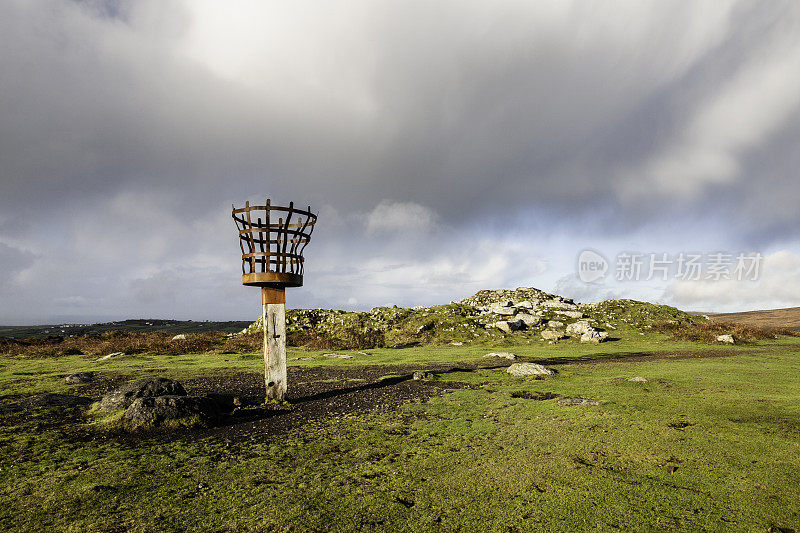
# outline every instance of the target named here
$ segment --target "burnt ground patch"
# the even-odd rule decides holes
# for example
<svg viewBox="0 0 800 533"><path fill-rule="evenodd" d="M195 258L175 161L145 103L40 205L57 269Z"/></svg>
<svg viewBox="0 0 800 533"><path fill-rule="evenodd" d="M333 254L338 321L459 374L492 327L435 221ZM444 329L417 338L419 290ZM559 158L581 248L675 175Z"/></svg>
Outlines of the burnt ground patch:
<svg viewBox="0 0 800 533"><path fill-rule="evenodd" d="M446 381L446 373L455 370L450 367L425 367L425 371L440 373L440 379L429 381L412 380L413 371L420 370L419 366L397 366L333 367L288 368L289 390L287 394L287 406L268 407L262 404L265 392L263 373L242 373L183 381L189 394L237 393L242 406L224 425L200 431L204 435L236 440L255 434L276 434L301 426L310 421L353 414L378 408L393 409L411 401L426 401L449 390L468 388L468 383Z"/></svg>
<svg viewBox="0 0 800 533"><path fill-rule="evenodd" d="M351 367L289 367L288 372L289 387L286 405L264 406L263 401L265 390L263 374L256 372L230 372L179 380L189 395L201 395L235 397L239 406L233 414L212 428L172 430L142 430L131 433L115 430L98 431L83 424L76 424L73 416L64 416L60 430L63 437L71 441L87 441L108 438L133 446L142 441L211 438L232 441L244 440L254 436L276 435L301 426L312 421L344 416L374 409L394 409L411 401L424 401L454 389L471 388L467 383L446 381L446 373L499 367L474 365L382 365ZM114 375L106 377L101 376L96 381L76 389L76 393L96 400L128 380L121 376ZM427 381L412 380L413 372L419 370L435 373L438 379ZM56 424L59 413L53 412L46 417Z"/></svg>
<svg viewBox="0 0 800 533"><path fill-rule="evenodd" d="M513 398L524 399L528 399L536 401L541 401L558 398L561 396L555 393L547 392L525 391L514 391L509 395Z"/></svg>

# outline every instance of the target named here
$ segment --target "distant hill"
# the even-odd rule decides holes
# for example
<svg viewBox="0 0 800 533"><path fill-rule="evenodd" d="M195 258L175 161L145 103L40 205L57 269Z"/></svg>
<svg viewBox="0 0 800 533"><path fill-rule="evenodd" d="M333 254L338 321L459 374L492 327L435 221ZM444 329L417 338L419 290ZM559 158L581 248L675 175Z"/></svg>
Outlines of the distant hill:
<svg viewBox="0 0 800 533"><path fill-rule="evenodd" d="M99 334L111 331L136 332L147 332L160 331L177 334L182 333L196 333L210 331L220 331L228 333L237 332L248 326L251 322L237 321L216 322L200 321L188 321L153 319L135 319L97 324L72 324L29 326L0 326L0 338L24 338L54 336L75 336L87 334Z"/></svg>
<svg viewBox="0 0 800 533"><path fill-rule="evenodd" d="M772 328L785 328L800 331L800 307L779 309L754 311L732 313L722 313L708 314L709 318L716 322L731 322L754 326Z"/></svg>

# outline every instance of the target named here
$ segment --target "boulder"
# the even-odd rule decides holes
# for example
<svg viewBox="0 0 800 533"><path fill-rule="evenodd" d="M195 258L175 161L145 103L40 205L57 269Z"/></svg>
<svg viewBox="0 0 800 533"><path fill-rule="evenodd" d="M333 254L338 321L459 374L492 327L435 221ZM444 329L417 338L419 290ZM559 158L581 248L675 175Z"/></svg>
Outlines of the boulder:
<svg viewBox="0 0 800 533"><path fill-rule="evenodd" d="M68 376L65 378L65 382L71 384L80 384L87 383L93 381L94 376L94 372L80 372Z"/></svg>
<svg viewBox="0 0 800 533"><path fill-rule="evenodd" d="M218 402L211 398L202 396L170 395L165 395L154 397L140 397L135 399L126 410L123 416L125 420L133 423L138 426L155 427L171 422L183 423L187 425L205 425L215 422L222 414L222 409Z"/></svg>
<svg viewBox="0 0 800 533"><path fill-rule="evenodd" d="M533 309L535 306L529 300L525 300L515 304L514 306L518 308L529 309Z"/></svg>
<svg viewBox="0 0 800 533"><path fill-rule="evenodd" d="M509 360L513 360L517 358L516 354L508 352L493 352L485 355L482 357L491 357L504 358Z"/></svg>
<svg viewBox="0 0 800 533"><path fill-rule="evenodd" d="M507 316L513 316L517 313L517 309L515 307L501 306L496 307L491 307L491 312L498 315Z"/></svg>
<svg viewBox="0 0 800 533"><path fill-rule="evenodd" d="M514 363L507 368L507 373L513 376L520 377L543 375L551 375L555 372L542 365L534 363Z"/></svg>
<svg viewBox="0 0 800 533"><path fill-rule="evenodd" d="M582 343L586 342L589 343L598 343L606 341L608 338L608 333L593 330L583 334L580 339Z"/></svg>
<svg viewBox="0 0 800 533"><path fill-rule="evenodd" d="M418 381L430 381L434 379L434 375L431 373L423 371L415 371L412 375L412 379Z"/></svg>
<svg viewBox="0 0 800 533"><path fill-rule="evenodd" d="M551 320L552 321L548 321L547 326L550 328L559 328L564 326L564 323L559 321Z"/></svg>
<svg viewBox="0 0 800 533"><path fill-rule="evenodd" d="M552 341L561 339L565 338L564 333L560 331L547 329L541 332L542 339Z"/></svg>
<svg viewBox="0 0 800 533"><path fill-rule="evenodd" d="M594 331L588 320L580 320L576 322L568 325L566 329L566 334L572 336L577 336Z"/></svg>
<svg viewBox="0 0 800 533"><path fill-rule="evenodd" d="M526 329L526 324L523 320L519 319L514 319L516 320L511 320L507 321L508 324L512 331L515 331L522 330Z"/></svg>
<svg viewBox="0 0 800 533"><path fill-rule="evenodd" d="M541 322L541 316L525 313L518 313L515 318L522 321L527 327L531 327L539 325Z"/></svg>
<svg viewBox="0 0 800 533"><path fill-rule="evenodd" d="M723 334L725 335L720 335L716 337L716 341L719 342L727 344L735 344L736 341L733 335L727 334Z"/></svg>
<svg viewBox="0 0 800 533"><path fill-rule="evenodd" d="M170 340L175 341L182 340L186 340L186 335L184 334L177 334Z"/></svg>
<svg viewBox="0 0 800 533"><path fill-rule="evenodd" d="M107 394L100 401L99 410L108 412L126 409L137 399L165 396L185 396L186 393L183 387L179 382L164 378L147 378L130 382Z"/></svg>
<svg viewBox="0 0 800 533"><path fill-rule="evenodd" d="M506 333L510 333L514 331L525 329L526 325L522 320L516 319L518 320L498 321L493 325Z"/></svg>
<svg viewBox="0 0 800 533"><path fill-rule="evenodd" d="M565 316L569 318L574 318L578 319L583 318L584 314L583 312L579 311L556 310L556 313Z"/></svg>
<svg viewBox="0 0 800 533"><path fill-rule="evenodd" d="M508 322L506 321L498 321L493 324L493 326L499 329L505 333L511 333L512 331L510 326Z"/></svg>

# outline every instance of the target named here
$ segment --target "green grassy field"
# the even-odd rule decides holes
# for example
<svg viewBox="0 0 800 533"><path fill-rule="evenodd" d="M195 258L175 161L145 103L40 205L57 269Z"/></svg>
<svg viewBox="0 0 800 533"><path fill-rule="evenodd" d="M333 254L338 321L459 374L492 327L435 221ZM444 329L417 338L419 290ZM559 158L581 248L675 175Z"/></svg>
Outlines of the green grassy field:
<svg viewBox="0 0 800 533"><path fill-rule="evenodd" d="M746 346L726 347L669 341L665 336L629 334L618 341L589 346L572 342L374 349L346 360L324 358L321 353L290 348L290 365L305 367L328 365L346 370L353 379L365 365L402 365L410 371L431 364L486 363L487 351L509 350L527 360L546 362L558 371L543 381L509 376L502 368L442 373L436 379L460 383L444 393L403 405L314 420L277 435L255 433L236 439L177 432L132 440L105 433L84 416L86 407L0 412L0 530L95 531L289 531L322 530L445 531L704 530L777 531L800 528L800 339L787 337ZM118 377L165 376L179 379L262 370L259 354L241 355L138 355L97 363L85 355L34 359L0 358L0 404L39 392L72 393L78 386L65 384L64 375L84 369ZM563 396L599 399L600 406L561 406L556 399L539 401L511 396L521 392L550 392ZM648 378L645 384L626 381L635 375Z"/></svg>

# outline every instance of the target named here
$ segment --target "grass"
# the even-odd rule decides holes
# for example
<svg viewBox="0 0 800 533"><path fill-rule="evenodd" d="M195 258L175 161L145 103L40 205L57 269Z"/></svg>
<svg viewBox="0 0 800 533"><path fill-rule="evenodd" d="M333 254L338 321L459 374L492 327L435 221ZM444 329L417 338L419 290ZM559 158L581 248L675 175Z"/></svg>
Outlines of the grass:
<svg viewBox="0 0 800 533"><path fill-rule="evenodd" d="M771 527L800 529L800 339L787 336L735 348L672 340L665 334L640 335L634 330L619 332L621 340L594 346L572 342L366 350L373 355L347 360L321 358L321 351L289 349L290 365L336 365L352 369L354 379L360 365L474 362L500 346L523 356L557 363L557 374L545 380L516 379L500 369L449 373L439 378L464 382L472 386L394 410L377 409L366 413L312 422L274 438L264 434L243 440L175 438L130 443L102 437L77 410L69 425L88 437L78 440L53 421L64 412L47 409L0 415L0 529L78 531L290 531L323 530L442 531L705 530L769 531ZM0 357L0 397L75 390L62 380L65 373L92 370L130 377L155 374L179 379L238 370L261 371L259 354L137 355L98 363L79 355L32 359ZM511 396L524 391L600 399L600 406L561 407L555 399L541 401ZM658 360L625 361L626 354L657 354ZM680 354L713 355L723 349L735 356L679 358ZM632 376L645 376L648 384L627 382ZM310 361L290 360L299 356L316 356Z"/></svg>

